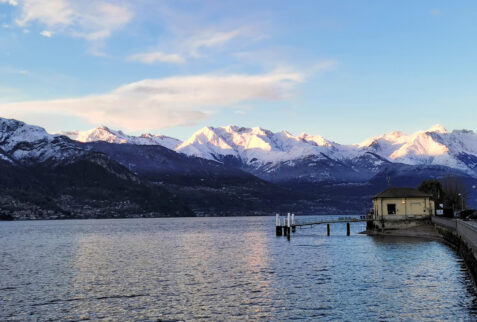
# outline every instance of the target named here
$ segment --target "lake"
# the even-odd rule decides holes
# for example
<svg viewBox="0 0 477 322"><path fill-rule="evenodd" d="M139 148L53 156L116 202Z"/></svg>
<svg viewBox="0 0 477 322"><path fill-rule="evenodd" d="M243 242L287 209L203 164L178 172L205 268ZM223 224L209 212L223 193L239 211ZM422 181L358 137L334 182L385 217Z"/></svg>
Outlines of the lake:
<svg viewBox="0 0 477 322"><path fill-rule="evenodd" d="M477 316L477 298L472 281L461 258L448 246L439 242L407 238L379 238L358 234L365 229L365 223L351 223L351 236L346 236L346 224L331 224L331 236L326 236L326 225L298 229L289 242L285 237L275 237L275 217L235 217L231 218L181 218L0 222L0 320L78 320L82 319L139 320L184 320L199 319L222 320L283 320L294 319L317 320L475 320ZM317 217L297 217L297 221L311 221Z"/></svg>

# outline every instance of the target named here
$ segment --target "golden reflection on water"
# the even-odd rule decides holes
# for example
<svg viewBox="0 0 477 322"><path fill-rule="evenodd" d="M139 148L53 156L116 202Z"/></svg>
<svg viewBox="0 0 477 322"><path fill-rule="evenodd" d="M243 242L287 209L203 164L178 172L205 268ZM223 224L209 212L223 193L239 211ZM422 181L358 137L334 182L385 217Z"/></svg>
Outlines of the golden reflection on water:
<svg viewBox="0 0 477 322"><path fill-rule="evenodd" d="M240 238L211 231L203 231L168 236L166 240L161 233L122 235L85 234L77 237L74 257L70 262L75 273L71 285L71 306L72 318L100 318L112 312L121 315L127 315L136 309L148 307L147 312L148 317L163 318L173 316L180 318L209 318L226 307L229 314L243 315L245 306L250 312L260 312L270 292L270 280L262 273L268 270L267 244L263 232L250 232L242 234ZM159 301L163 303L170 302L170 308L153 305Z"/></svg>
<svg viewBox="0 0 477 322"><path fill-rule="evenodd" d="M99 318L112 314L126 316L130 315L138 305L137 299L150 296L152 291L151 284L144 282L151 278L151 274L156 274L156 264L152 261L154 257L147 245L145 236L138 235L132 236L105 236L101 234L86 234L77 237L74 257L72 258L71 263L74 273L71 286L72 299L77 299L71 302L72 315L78 318ZM150 307L150 313L159 312L156 308Z"/></svg>
<svg viewBox="0 0 477 322"><path fill-rule="evenodd" d="M20 223L14 234L8 234L0 228L0 248L2 252L2 278L0 282L0 305L6 303L0 311L0 320L81 320L247 320L283 320L301 318L308 320L402 320L472 320L475 316L475 291L463 264L453 250L438 242L374 238L353 234L347 238L344 226L332 226L332 236L327 237L323 227L297 231L289 242L284 237L274 237L274 218L210 218L180 219L171 219Z"/></svg>

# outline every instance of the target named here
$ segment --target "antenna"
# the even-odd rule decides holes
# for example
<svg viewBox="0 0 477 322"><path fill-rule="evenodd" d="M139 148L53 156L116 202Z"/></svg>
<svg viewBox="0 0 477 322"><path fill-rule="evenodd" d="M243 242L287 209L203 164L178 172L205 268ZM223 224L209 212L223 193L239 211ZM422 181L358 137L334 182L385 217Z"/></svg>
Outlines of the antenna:
<svg viewBox="0 0 477 322"><path fill-rule="evenodd" d="M391 177L390 176L386 176L386 182L388 187L391 187L391 182L390 184L391 180Z"/></svg>

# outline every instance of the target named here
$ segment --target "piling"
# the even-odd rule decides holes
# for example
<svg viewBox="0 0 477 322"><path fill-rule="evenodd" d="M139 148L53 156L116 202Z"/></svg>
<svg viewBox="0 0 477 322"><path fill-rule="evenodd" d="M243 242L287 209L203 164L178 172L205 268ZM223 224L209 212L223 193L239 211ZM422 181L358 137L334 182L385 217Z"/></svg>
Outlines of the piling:
<svg viewBox="0 0 477 322"><path fill-rule="evenodd" d="M297 232L296 231L295 218L295 217L294 213L292 213L291 216L291 228L293 233Z"/></svg>
<svg viewBox="0 0 477 322"><path fill-rule="evenodd" d="M283 231L283 235L286 236L287 236L287 231L286 218L284 218L283 221L283 226L282 224Z"/></svg>
<svg viewBox="0 0 477 322"><path fill-rule="evenodd" d="M330 236L330 224L327 224L327 236Z"/></svg>
<svg viewBox="0 0 477 322"><path fill-rule="evenodd" d="M280 223L280 219L279 214L276 214L276 236L282 236L282 227Z"/></svg>
<svg viewBox="0 0 477 322"><path fill-rule="evenodd" d="M290 213L288 213L287 220L287 239L290 240L291 230L290 231L291 225Z"/></svg>
<svg viewBox="0 0 477 322"><path fill-rule="evenodd" d="M347 222L347 236L350 236L350 224L351 223Z"/></svg>

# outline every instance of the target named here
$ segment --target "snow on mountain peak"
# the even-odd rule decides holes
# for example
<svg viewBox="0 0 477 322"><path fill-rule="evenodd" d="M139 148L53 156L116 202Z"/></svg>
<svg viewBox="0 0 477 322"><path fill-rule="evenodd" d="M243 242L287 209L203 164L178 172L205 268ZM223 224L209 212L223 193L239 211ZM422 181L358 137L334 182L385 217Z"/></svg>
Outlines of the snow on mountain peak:
<svg viewBox="0 0 477 322"><path fill-rule="evenodd" d="M357 145L360 147L365 148L375 146L381 144L390 145L395 147L397 145L401 145L408 141L410 137L410 136L400 131L392 131L394 132L387 133L380 136L370 138L359 144Z"/></svg>
<svg viewBox="0 0 477 322"><path fill-rule="evenodd" d="M427 134L427 132L418 132L412 136L410 140L403 145L397 150L393 152L390 156L391 159L408 158L412 158L415 156L428 156L432 157L441 155L446 154L449 152L448 148L444 145L436 141L432 136Z"/></svg>
<svg viewBox="0 0 477 322"><path fill-rule="evenodd" d="M70 139L82 142L91 142L102 141L110 143L123 144L152 145L160 145L170 149L176 148L181 142L180 140L162 135L154 135L149 133L138 136L132 136L126 134L120 130L113 130L104 125L90 130L84 131L60 132L59 134L68 136Z"/></svg>
<svg viewBox="0 0 477 322"><path fill-rule="evenodd" d="M182 143L175 151L208 159L219 160L226 156L231 156L239 159L246 163L256 163L261 164L274 163L302 158L312 155L319 155L324 149L328 149L331 145L327 140L317 136L295 136L287 131L283 131L275 133L269 130L258 127L247 128L229 125L225 127L208 127L198 131L188 140Z"/></svg>
<svg viewBox="0 0 477 322"><path fill-rule="evenodd" d="M216 133L220 128L209 127L205 127L195 132L189 139L188 139L175 148L175 150L185 154L212 160L216 160L219 156L230 155L237 156L236 152L233 149L221 136ZM229 125L228 127L221 128L227 132L238 130Z"/></svg>
<svg viewBox="0 0 477 322"><path fill-rule="evenodd" d="M51 135L44 129L38 126L29 125L23 122L11 119L0 118L0 149L4 153L8 154L8 158L22 162L37 161L43 162L49 159L63 159L83 153L69 142L55 136Z"/></svg>
<svg viewBox="0 0 477 322"><path fill-rule="evenodd" d="M444 134L449 132L442 126L443 125L437 124L433 126L427 130L427 132L431 132L444 133Z"/></svg>
<svg viewBox="0 0 477 322"><path fill-rule="evenodd" d="M300 139L305 141L306 142L311 142L317 145L318 146L325 146L330 147L332 146L332 142L327 140L323 137L319 135L309 135L305 133L302 133L299 137Z"/></svg>

